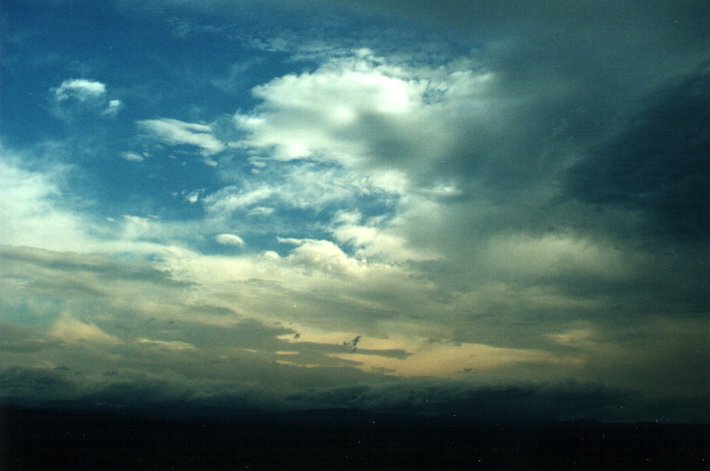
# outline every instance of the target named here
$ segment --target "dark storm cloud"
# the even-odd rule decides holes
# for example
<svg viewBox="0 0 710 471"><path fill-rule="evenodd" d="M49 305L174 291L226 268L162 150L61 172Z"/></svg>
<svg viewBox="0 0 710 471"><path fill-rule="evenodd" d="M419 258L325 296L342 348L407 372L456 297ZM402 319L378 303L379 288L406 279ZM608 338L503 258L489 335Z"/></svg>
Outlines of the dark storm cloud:
<svg viewBox="0 0 710 471"><path fill-rule="evenodd" d="M710 65L706 64L696 71L673 84L652 94L646 106L639 112L611 139L578 163L571 171L567 191L579 200L602 206L613 206L641 212L655 227L657 231L676 237L704 240L710 235L710 139Z"/></svg>

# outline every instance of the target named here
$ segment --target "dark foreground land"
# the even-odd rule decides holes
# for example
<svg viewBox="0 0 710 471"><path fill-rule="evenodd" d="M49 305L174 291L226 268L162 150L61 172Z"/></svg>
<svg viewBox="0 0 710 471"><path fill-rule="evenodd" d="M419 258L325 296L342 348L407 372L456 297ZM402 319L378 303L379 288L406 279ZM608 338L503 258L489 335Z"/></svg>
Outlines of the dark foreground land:
<svg viewBox="0 0 710 471"><path fill-rule="evenodd" d="M269 469L503 469L518 470L537 469L580 470L615 469L620 470L651 469L693 470L710 469L710 427L702 425L657 424L653 423L617 424L582 422L523 424L476 423L451 417L446 419L374 414L352 411L314 411L279 414L245 413L228 417L198 416L168 419L151 417L145 414L5 407L0 409L0 470L54 470L155 469L196 470Z"/></svg>

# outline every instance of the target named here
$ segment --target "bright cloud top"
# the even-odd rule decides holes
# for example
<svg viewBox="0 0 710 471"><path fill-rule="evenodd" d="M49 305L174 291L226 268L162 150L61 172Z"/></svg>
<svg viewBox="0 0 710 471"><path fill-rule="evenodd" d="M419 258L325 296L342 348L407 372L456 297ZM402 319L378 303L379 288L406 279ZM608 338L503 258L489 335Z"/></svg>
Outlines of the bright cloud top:
<svg viewBox="0 0 710 471"><path fill-rule="evenodd" d="M455 69L395 66L367 51L358 51L353 58L331 60L312 72L284 76L253 89L254 96L262 101L253 115L237 114L234 119L237 128L247 132L247 137L237 144L261 152L273 149L271 156L278 160L306 159L331 162L364 169L377 175L377 170L415 167L423 161L435 161L447 152L451 126L449 120L456 118L462 107L471 113L480 113L476 95L482 97L490 74Z"/></svg>

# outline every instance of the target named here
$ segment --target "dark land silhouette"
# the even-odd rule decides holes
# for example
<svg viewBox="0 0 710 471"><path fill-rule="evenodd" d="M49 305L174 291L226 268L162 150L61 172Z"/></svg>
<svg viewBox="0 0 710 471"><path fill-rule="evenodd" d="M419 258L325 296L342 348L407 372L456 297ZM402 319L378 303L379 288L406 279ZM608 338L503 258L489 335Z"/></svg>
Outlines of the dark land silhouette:
<svg viewBox="0 0 710 471"><path fill-rule="evenodd" d="M0 408L0 470L170 469L176 470L287 469L459 469L474 470L497 469L621 470L652 469L695 470L710 469L710 426L697 424L627 423L605 423L592 421L497 423L450 417L383 414L344 409L285 412L242 411L221 415L218 409L187 411L152 410L148 408L122 411L64 404L52 404L38 408L7 406Z"/></svg>

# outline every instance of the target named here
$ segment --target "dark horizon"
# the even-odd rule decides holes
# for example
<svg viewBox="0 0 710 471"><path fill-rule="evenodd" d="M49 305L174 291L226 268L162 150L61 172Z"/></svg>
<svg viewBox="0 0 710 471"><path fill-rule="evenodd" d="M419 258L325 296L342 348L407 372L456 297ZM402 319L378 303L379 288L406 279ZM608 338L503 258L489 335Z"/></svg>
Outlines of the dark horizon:
<svg viewBox="0 0 710 471"><path fill-rule="evenodd" d="M558 384L529 384L468 387L462 388L460 384L446 384L430 381L378 389L359 386L315 392L259 401L254 398L225 395L206 399L172 397L164 395L156 396L153 391L128 387L117 390L98 391L85 397L63 399L59 398L44 399L23 397L0 397L0 402L4 407L43 410L63 410L112 413L160 418L223 417L228 418L241 417L245 414L297 414L304 411L353 411L364 414L387 414L435 419L445 419L453 417L476 422L507 423L547 423L577 421L592 421L608 423L652 423L709 425L706 410L710 401L708 397L644 397L636 390L614 390L599 384L580 384L573 382Z"/></svg>
<svg viewBox="0 0 710 471"><path fill-rule="evenodd" d="M642 423L632 424L585 421L509 422L478 421L455 417L430 417L366 412L344 409L280 413L251 411L222 417L196 414L179 417L145 411L104 412L75 409L66 404L42 408L2 407L0 411L7 425L5 430L0 429L0 463L6 469L311 469L570 469L588 470L611 469L672 469L695 470L708 469L710 425Z"/></svg>

